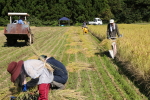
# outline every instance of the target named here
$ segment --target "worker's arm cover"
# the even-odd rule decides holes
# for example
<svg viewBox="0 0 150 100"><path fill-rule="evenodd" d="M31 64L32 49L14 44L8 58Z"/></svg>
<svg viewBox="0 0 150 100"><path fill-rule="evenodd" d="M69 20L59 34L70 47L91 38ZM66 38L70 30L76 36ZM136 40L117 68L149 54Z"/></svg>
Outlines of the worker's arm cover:
<svg viewBox="0 0 150 100"><path fill-rule="evenodd" d="M31 80L27 82L27 86L28 88L32 88L32 87L36 86L39 80L39 78L34 78L36 79L31 79Z"/></svg>

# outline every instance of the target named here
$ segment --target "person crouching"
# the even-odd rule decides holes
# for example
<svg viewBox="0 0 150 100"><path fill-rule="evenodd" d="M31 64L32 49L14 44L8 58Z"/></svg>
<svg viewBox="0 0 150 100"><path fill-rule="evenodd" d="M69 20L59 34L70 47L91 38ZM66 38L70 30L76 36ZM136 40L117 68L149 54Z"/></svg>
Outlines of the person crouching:
<svg viewBox="0 0 150 100"><path fill-rule="evenodd" d="M65 85L68 79L68 73L65 66L59 61L57 60L53 57L48 57L45 55L43 55L39 56L46 60L46 63L50 64L50 66L55 70L53 72L54 78L51 84L51 89L56 89L57 91L57 89L61 90L65 88Z"/></svg>
<svg viewBox="0 0 150 100"><path fill-rule="evenodd" d="M36 86L34 85L38 85L38 87L39 95L38 100L48 100L48 93L50 89L50 84L53 80L54 76L53 77L53 72L49 70L45 67L45 63L43 61L34 59L29 60L24 61L20 60L19 62L14 62L14 61L9 64L7 70L11 75L11 82L16 83L17 83L19 87L22 87L22 91L25 92L31 87ZM31 79L31 80L27 82L26 79L26 77L30 77Z"/></svg>

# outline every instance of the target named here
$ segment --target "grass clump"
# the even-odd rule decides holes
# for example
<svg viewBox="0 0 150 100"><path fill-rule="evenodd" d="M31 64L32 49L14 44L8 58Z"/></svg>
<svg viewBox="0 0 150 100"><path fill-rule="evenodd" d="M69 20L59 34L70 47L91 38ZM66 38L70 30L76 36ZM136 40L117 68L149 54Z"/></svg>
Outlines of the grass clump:
<svg viewBox="0 0 150 100"><path fill-rule="evenodd" d="M71 99L78 100L86 100L87 97L82 95L82 92L77 90L74 90L66 89L64 90L58 90L50 91L52 92L48 95L50 95L49 98L51 100L67 100Z"/></svg>

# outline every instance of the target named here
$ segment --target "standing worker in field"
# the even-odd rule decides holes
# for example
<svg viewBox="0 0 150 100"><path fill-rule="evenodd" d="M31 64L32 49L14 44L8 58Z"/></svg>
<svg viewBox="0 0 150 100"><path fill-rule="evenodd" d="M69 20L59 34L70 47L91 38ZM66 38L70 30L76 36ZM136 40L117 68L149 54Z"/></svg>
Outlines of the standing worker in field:
<svg viewBox="0 0 150 100"><path fill-rule="evenodd" d="M22 61L22 60L17 63L18 62L14 62L14 61L9 64L7 70L11 75L11 81L17 85L17 86L21 87L23 92L26 92L29 88L34 86L37 85L38 85L38 87L39 95L38 100L48 100L48 93L50 88L50 84L53 80L54 76L53 75L53 69L52 71L48 70L49 69L45 67L46 65L43 61L39 60L32 59L30 60ZM26 77L30 77L32 79L28 82L26 82Z"/></svg>
<svg viewBox="0 0 150 100"><path fill-rule="evenodd" d="M86 21L84 21L82 25L82 28L86 28L87 26L86 25Z"/></svg>
<svg viewBox="0 0 150 100"><path fill-rule="evenodd" d="M110 19L109 24L107 26L107 39L111 39L111 37L116 37L117 34L119 38L121 36L119 32L118 26L117 25L114 21L114 19Z"/></svg>
<svg viewBox="0 0 150 100"><path fill-rule="evenodd" d="M51 84L51 88L54 89L64 89L65 87L65 83L67 82L68 78L68 73L65 66L59 61L57 60L53 57L48 57L45 55L41 55L40 57L44 58L49 65L50 63L50 66L54 69L53 76L54 74L54 78Z"/></svg>
<svg viewBox="0 0 150 100"><path fill-rule="evenodd" d="M86 21L84 21L82 25L83 33L83 34L88 33L88 27L86 25Z"/></svg>
<svg viewBox="0 0 150 100"><path fill-rule="evenodd" d="M113 50L109 50L109 52L112 58L114 59L114 57L115 57L117 53L117 49L115 41L116 37L117 34L119 38L120 36L121 38L121 33L120 35L118 27L116 23L114 23L114 19L110 19L109 24L107 26L107 34L106 32L107 36L107 39L109 39L113 40L111 45Z"/></svg>

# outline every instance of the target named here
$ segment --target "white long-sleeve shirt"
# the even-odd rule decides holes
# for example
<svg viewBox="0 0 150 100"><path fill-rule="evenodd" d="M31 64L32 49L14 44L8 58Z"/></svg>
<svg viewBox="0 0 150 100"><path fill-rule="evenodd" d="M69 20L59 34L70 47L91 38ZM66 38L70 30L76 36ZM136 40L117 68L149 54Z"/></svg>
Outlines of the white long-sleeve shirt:
<svg viewBox="0 0 150 100"><path fill-rule="evenodd" d="M46 68L44 66L44 62L40 61L41 60L32 59L30 60L28 60L24 61L24 67L25 71L29 77L32 77L30 78L34 79L39 77L39 81L38 84L47 83L51 83L53 81L54 75L53 77L53 72L51 72Z"/></svg>

